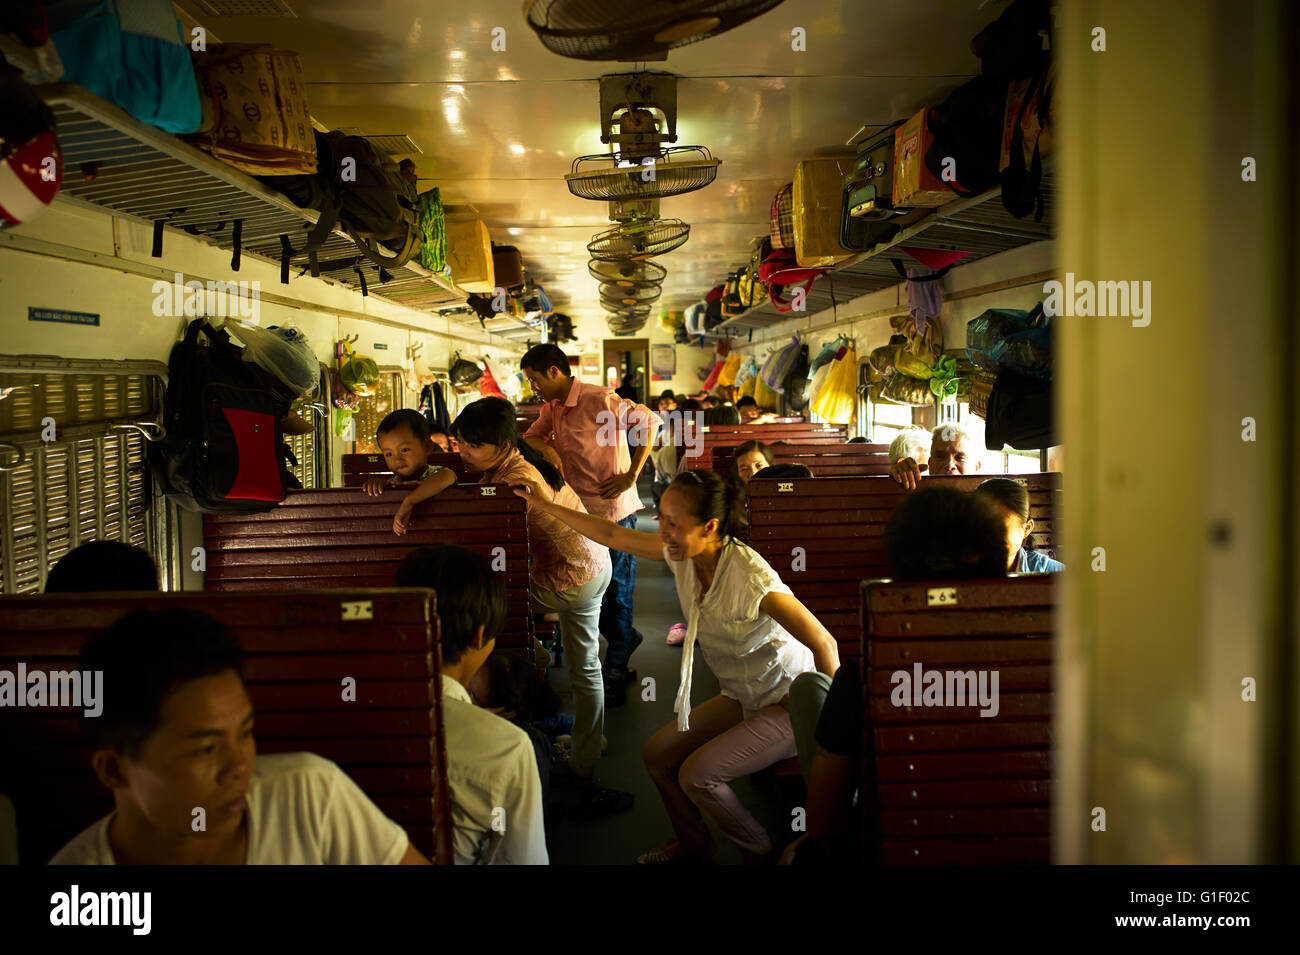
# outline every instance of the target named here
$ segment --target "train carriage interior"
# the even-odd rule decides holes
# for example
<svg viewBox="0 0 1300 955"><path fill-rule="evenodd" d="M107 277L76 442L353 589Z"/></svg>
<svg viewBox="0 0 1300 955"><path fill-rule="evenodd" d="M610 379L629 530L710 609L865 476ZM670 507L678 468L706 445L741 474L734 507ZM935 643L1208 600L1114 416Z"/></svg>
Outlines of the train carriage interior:
<svg viewBox="0 0 1300 955"><path fill-rule="evenodd" d="M1286 0L479 0L45 0L4 6L0 47L0 863L324 863L938 867L1268 866L1300 861L1300 413L1291 369L1300 354L1293 279L1300 271L1300 11ZM331 837L316 844L299 832L312 787L332 787ZM209 743L183 754L168 741L189 719Z"/></svg>

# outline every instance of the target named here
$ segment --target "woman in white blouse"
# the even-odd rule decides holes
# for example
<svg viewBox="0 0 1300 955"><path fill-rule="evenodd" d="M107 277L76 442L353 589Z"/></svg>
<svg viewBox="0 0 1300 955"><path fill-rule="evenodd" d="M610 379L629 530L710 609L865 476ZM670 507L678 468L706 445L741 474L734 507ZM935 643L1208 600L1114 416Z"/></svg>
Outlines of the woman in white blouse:
<svg viewBox="0 0 1300 955"><path fill-rule="evenodd" d="M747 861L759 862L773 851L767 832L738 799L728 782L796 754L788 707L788 690L796 676L814 669L832 677L840 664L835 640L758 553L732 536L739 525L739 499L730 484L711 471L688 471L678 476L660 498L660 534L641 533L590 515L555 505L528 486L517 488L516 493L594 541L645 559L669 563L688 624L676 703L677 721L658 730L643 748L644 761L663 798L676 835L675 840L638 858L641 864L663 864L707 857L716 852L705 820L711 822L739 847ZM722 691L693 709L690 700L694 647L697 639Z"/></svg>

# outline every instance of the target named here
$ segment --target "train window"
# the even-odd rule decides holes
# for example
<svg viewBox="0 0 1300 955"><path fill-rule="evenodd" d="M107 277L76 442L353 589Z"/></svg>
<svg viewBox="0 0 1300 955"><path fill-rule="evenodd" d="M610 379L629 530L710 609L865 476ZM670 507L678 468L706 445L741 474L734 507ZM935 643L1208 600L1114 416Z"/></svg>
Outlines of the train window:
<svg viewBox="0 0 1300 955"><path fill-rule="evenodd" d="M66 553L85 542L100 539L122 540L150 552L166 576L162 548L167 520L164 505L150 494L147 446L161 412L164 366L155 362L33 362L29 359L0 362L0 500L5 514L0 560L0 594L39 593L48 569Z"/></svg>
<svg viewBox="0 0 1300 955"><path fill-rule="evenodd" d="M322 367L320 385L315 399L305 401L295 408L297 414L314 425L314 431L299 435L285 435L285 440L297 462L289 468L305 490L328 487L325 458L328 450L328 440L318 440L318 435L330 426L330 407L328 400L330 389L328 374Z"/></svg>
<svg viewBox="0 0 1300 955"><path fill-rule="evenodd" d="M355 414L355 439L353 443L352 453L367 454L379 452L375 440L375 433L380 423L391 411L410 406L409 402L414 396L408 395L403 384L401 370L390 366L381 366L379 384L374 394L361 398Z"/></svg>

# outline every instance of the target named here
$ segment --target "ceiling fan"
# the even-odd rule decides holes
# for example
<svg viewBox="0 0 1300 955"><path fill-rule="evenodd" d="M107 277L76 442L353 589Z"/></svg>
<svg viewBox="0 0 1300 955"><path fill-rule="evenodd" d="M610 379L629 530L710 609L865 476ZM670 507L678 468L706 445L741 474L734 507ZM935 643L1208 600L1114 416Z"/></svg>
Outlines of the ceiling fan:
<svg viewBox="0 0 1300 955"><path fill-rule="evenodd" d="M670 50L713 37L736 27L778 6L783 0L676 0L664 4L640 0L532 0L526 7L527 21L547 48L560 55L587 60L664 60Z"/></svg>

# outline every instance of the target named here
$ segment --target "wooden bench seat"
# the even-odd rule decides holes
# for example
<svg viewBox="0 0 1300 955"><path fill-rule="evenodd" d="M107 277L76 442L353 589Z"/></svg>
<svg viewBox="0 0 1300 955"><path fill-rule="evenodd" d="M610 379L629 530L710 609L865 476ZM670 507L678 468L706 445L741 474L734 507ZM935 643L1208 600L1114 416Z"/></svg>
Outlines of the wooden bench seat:
<svg viewBox="0 0 1300 955"><path fill-rule="evenodd" d="M861 586L862 639L866 648L861 662L865 710L862 793L864 845L870 860L891 864L1045 864L1050 863L1053 629L1053 581L1049 574L978 581L863 582ZM997 671L999 678L996 716L981 716L979 706L897 706L891 698L896 670L913 674L918 662L924 671Z"/></svg>
<svg viewBox="0 0 1300 955"><path fill-rule="evenodd" d="M847 439L846 426L806 423L699 426L698 435L688 429L679 454L679 470L708 467L712 462L712 452L715 447L735 446L750 440L759 440L769 444L785 441L795 444L844 445Z"/></svg>
<svg viewBox="0 0 1300 955"><path fill-rule="evenodd" d="M415 548L440 544L459 544L482 553L500 564L507 588L507 619L498 641L500 648L521 650L532 659L534 628L529 589L529 542L525 502L513 494L508 485L461 484L452 487L417 507L410 530L400 538L392 531L393 518L406 491L392 487L379 496L369 496L354 488L290 492L283 503L270 511L249 515L205 515L203 524L206 553L205 591L254 591L275 589L391 586L400 561Z"/></svg>
<svg viewBox="0 0 1300 955"><path fill-rule="evenodd" d="M335 761L388 816L403 826L415 847L435 862L451 865L451 818L441 714L442 699L434 593L423 589L351 589L275 591L246 594L103 594L0 597L0 670L15 671L20 660L31 670L72 670L84 640L135 609L185 609L205 612L231 628L244 648L244 681L255 709L258 754L307 751ZM91 748L82 735L76 711L69 708L0 708L0 788L15 804L20 836L20 857L25 864L43 864L67 841L113 808L112 797L90 770ZM343 701L342 678L356 679L356 702Z"/></svg>
<svg viewBox="0 0 1300 955"><path fill-rule="evenodd" d="M808 467L816 477L885 475L889 474L888 445L859 443L855 444L810 444L772 445L771 450L776 464L802 464ZM724 475L730 469L736 445L717 445L712 448L712 470Z"/></svg>
<svg viewBox="0 0 1300 955"><path fill-rule="evenodd" d="M382 454L344 454L342 458L344 486L349 487L359 486L369 479L378 478L387 480L393 478L393 472L389 470ZM449 468L455 472L459 481L465 481L469 471L458 453L433 451L428 456L428 464Z"/></svg>
<svg viewBox="0 0 1300 955"><path fill-rule="evenodd" d="M817 477L790 481L754 480L748 486L749 545L765 558L797 596L812 610L838 641L841 657L850 658L860 655L857 582L890 574L883 544L884 529L895 507L908 492L887 476L847 477ZM1030 495L1030 510L1036 525L1033 539L1040 550L1054 557L1054 514L1058 506L1060 479L1059 473L1005 476L1025 483ZM921 487L952 486L970 492L989 476L985 474L922 478Z"/></svg>

